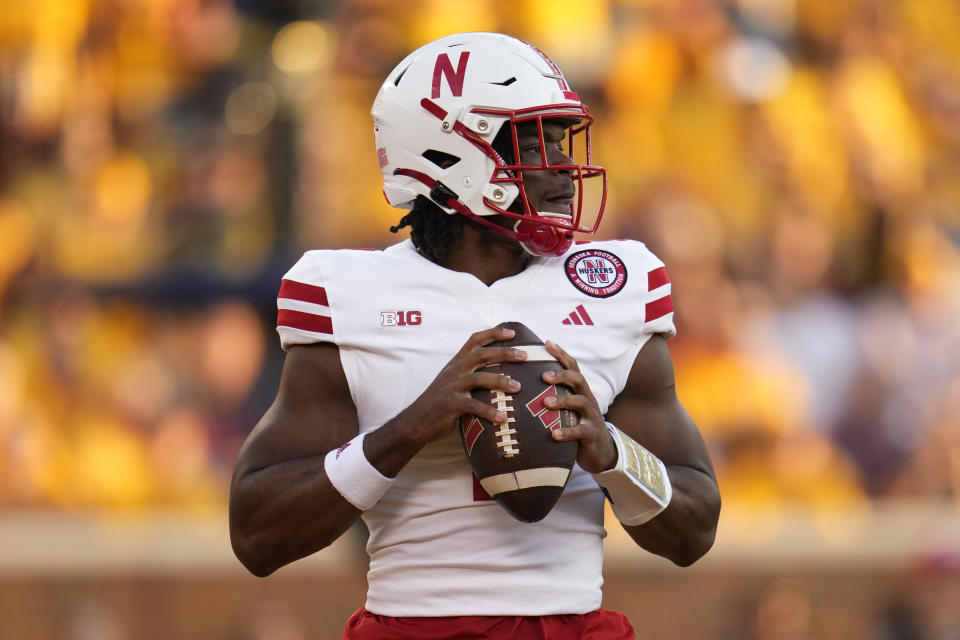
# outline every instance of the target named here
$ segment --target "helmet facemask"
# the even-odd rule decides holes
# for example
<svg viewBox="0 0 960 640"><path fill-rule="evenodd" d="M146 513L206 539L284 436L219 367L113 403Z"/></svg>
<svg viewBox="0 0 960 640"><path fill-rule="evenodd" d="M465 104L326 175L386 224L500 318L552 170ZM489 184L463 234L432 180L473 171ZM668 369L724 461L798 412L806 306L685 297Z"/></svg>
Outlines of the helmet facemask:
<svg viewBox="0 0 960 640"><path fill-rule="evenodd" d="M498 164L489 182L494 185L510 186L519 193L512 203L505 207L487 197L483 205L499 214L514 219L513 229L519 234L531 236L528 240L519 240L526 250L536 255L560 255L570 247L573 233L595 234L605 204L606 180L605 169L591 164L590 128L593 118L587 114L577 117L547 113L537 110L531 114L515 113L504 124L499 137L492 146L499 149L504 138L509 138L509 154L501 153L503 164ZM539 149L534 159L523 148L532 144ZM557 204L537 202L545 195L551 195ZM553 125L552 138L548 139L544 129L547 122ZM544 188L535 183L551 180L551 185L544 194ZM562 138L558 140L555 132L558 124L562 129ZM556 181L557 174L566 176L567 180ZM585 221L584 212L594 212ZM600 179L587 182L591 177ZM551 172L541 177L541 172Z"/></svg>
<svg viewBox="0 0 960 640"><path fill-rule="evenodd" d="M462 136L493 161L494 165L482 202L482 211L472 211L456 197L456 193L440 181L430 181L431 199L440 206L460 213L484 226L519 242L529 254L544 256L559 256L566 252L573 241L573 233L595 234L603 213L606 195L606 173L604 168L591 164L590 128L593 120L584 106L549 105L542 107L511 111L482 108L471 109L472 116L489 121L502 120L500 131L491 143L458 122L453 125L453 134ZM525 177L532 173L543 171L568 174L570 187L564 190L571 200L568 211L539 210L528 193ZM564 130L562 156L559 162L551 162L550 146L555 143L546 139L544 129L545 122L560 123ZM539 157L533 161L521 162L521 141L532 138L539 148ZM447 114L430 101L423 99L422 106L442 120ZM516 220L511 228L501 226L486 217L500 215ZM583 211L596 211L591 223L583 223ZM586 180L599 177L594 189L589 189ZM399 168L397 174L425 178Z"/></svg>

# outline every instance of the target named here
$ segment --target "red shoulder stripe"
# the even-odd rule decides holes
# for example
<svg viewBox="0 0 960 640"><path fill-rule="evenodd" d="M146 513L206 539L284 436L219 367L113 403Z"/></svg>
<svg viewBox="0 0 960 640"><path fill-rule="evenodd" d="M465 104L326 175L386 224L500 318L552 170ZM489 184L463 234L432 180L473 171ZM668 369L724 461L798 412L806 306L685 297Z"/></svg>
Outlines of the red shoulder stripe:
<svg viewBox="0 0 960 640"><path fill-rule="evenodd" d="M332 321L330 317L286 309L278 309L277 326L284 326L296 329L318 333L333 334L332 327Z"/></svg>
<svg viewBox="0 0 960 640"><path fill-rule="evenodd" d="M650 322L666 315L674 310L674 306L672 300L672 296L668 295L653 301L646 304L645 309L645 321Z"/></svg>
<svg viewBox="0 0 960 640"><path fill-rule="evenodd" d="M665 267L661 267L648 272L648 290L652 290L669 283L669 279Z"/></svg>
<svg viewBox="0 0 960 640"><path fill-rule="evenodd" d="M278 298L290 299L327 306L329 306L328 299L324 288L322 287L291 280L283 279L279 293Z"/></svg>

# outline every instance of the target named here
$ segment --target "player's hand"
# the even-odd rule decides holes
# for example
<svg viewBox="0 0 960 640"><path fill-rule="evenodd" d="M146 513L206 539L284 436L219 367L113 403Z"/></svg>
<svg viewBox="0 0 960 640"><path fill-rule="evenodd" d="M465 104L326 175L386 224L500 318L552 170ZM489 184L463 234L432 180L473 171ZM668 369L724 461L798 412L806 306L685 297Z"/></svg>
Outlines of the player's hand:
<svg viewBox="0 0 960 640"><path fill-rule="evenodd" d="M520 384L508 376L497 373L480 371L485 365L524 361L527 356L526 352L508 347L489 347L490 343L511 339L515 333L512 329L491 328L472 335L454 357L446 364L433 381L415 401L396 418L404 425L407 437L421 446L448 435L461 415L472 414L493 422L501 422L507 419L506 414L497 410L495 406L473 399L471 389L484 388L510 393L519 390Z"/></svg>
<svg viewBox="0 0 960 640"><path fill-rule="evenodd" d="M556 372L546 372L542 379L549 384L564 384L573 390L572 394L546 398L545 404L550 408L567 409L575 411L580 418L575 426L557 429L552 432L555 440L560 441L579 440L577 462L586 472L597 473L610 469L615 465L617 458L617 450L612 436L606 427L604 419L597 402L575 359L555 343L548 340L545 344L547 351L557 359L564 369Z"/></svg>

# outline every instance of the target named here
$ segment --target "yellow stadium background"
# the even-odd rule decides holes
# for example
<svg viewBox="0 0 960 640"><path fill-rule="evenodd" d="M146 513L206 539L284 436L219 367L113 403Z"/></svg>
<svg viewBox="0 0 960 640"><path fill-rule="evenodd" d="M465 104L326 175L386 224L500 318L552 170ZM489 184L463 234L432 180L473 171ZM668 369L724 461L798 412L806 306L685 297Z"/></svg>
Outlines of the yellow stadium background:
<svg viewBox="0 0 960 640"><path fill-rule="evenodd" d="M262 581L246 574L230 553L225 513L229 476L239 445L273 397L283 356L272 328L279 277L308 248L383 247L396 240L387 230L401 215L382 199L368 108L384 75L406 52L440 35L463 30L503 31L534 42L557 62L596 116L594 154L611 175L609 203L600 236L640 238L667 262L674 288L679 336L671 342L681 397L709 442L725 502L716 547L703 561L684 571L634 550L613 525L606 543L606 606L628 612L642 638L690 640L957 640L960 628L960 4L951 0L338 0L3 0L0 4L0 638L92 640L172 638L287 640L338 638L343 621L363 601L363 532L353 531L331 549Z"/></svg>

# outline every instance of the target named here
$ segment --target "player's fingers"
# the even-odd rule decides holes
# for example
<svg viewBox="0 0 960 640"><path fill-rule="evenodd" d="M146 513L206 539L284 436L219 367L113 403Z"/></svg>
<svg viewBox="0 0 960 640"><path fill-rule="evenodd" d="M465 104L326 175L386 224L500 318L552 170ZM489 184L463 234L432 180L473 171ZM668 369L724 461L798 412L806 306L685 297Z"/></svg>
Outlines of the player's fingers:
<svg viewBox="0 0 960 640"><path fill-rule="evenodd" d="M518 362L526 360L527 356L526 352L522 350L509 347L479 347L463 358L462 363L471 371L487 365L508 362Z"/></svg>
<svg viewBox="0 0 960 640"><path fill-rule="evenodd" d="M595 397L581 372L565 369L558 371L548 371L543 374L542 379L549 384L559 384L567 386L574 391L574 393L582 395L592 402L596 402Z"/></svg>
<svg viewBox="0 0 960 640"><path fill-rule="evenodd" d="M607 431L602 417L594 405L585 397L578 395L566 395L559 398L550 398L545 400L545 404L548 408L571 411L575 417L575 422L572 426L555 428L552 433L555 439L563 440L580 439L585 444L590 444Z"/></svg>
<svg viewBox="0 0 960 640"><path fill-rule="evenodd" d="M611 468L616 463L617 455L617 450L609 431L605 427L602 422L588 421L582 421L575 425L558 429L552 430L551 434L555 441L578 441L578 450L577 461L584 470L595 473Z"/></svg>
<svg viewBox="0 0 960 640"><path fill-rule="evenodd" d="M545 406L550 409L569 409L574 411L586 420L593 420L599 416L599 411L591 399L581 394L560 394L557 396L549 396L544 399Z"/></svg>
<svg viewBox="0 0 960 640"><path fill-rule="evenodd" d="M548 352L555 357L565 369L580 372L579 366L575 359L557 344L547 339L545 346Z"/></svg>
<svg viewBox="0 0 960 640"><path fill-rule="evenodd" d="M551 434L554 440L561 441L579 440L585 445L591 443L597 439L597 435L588 422L581 421L576 424L568 427L561 427L551 430Z"/></svg>
<svg viewBox="0 0 960 640"><path fill-rule="evenodd" d="M494 406L474 399L470 397L461 404L461 415L471 414L480 418L485 419L493 423L498 423L506 421L508 417L507 412L499 410Z"/></svg>
<svg viewBox="0 0 960 640"><path fill-rule="evenodd" d="M461 349L459 353L461 355L470 353L476 350L476 349L500 340L507 340L515 336L515 331L511 329L497 327L492 328L476 332L470 336Z"/></svg>
<svg viewBox="0 0 960 640"><path fill-rule="evenodd" d="M579 372L567 369L556 371L547 371L542 374L542 379L549 384L563 384L573 389L578 393L584 393L589 388L584 377Z"/></svg>
<svg viewBox="0 0 960 640"><path fill-rule="evenodd" d="M459 379L456 384L457 390L466 391L478 388L484 388L492 390L497 390L509 393L519 391L520 387L520 383L509 376L503 374L490 372L479 371L464 376Z"/></svg>

